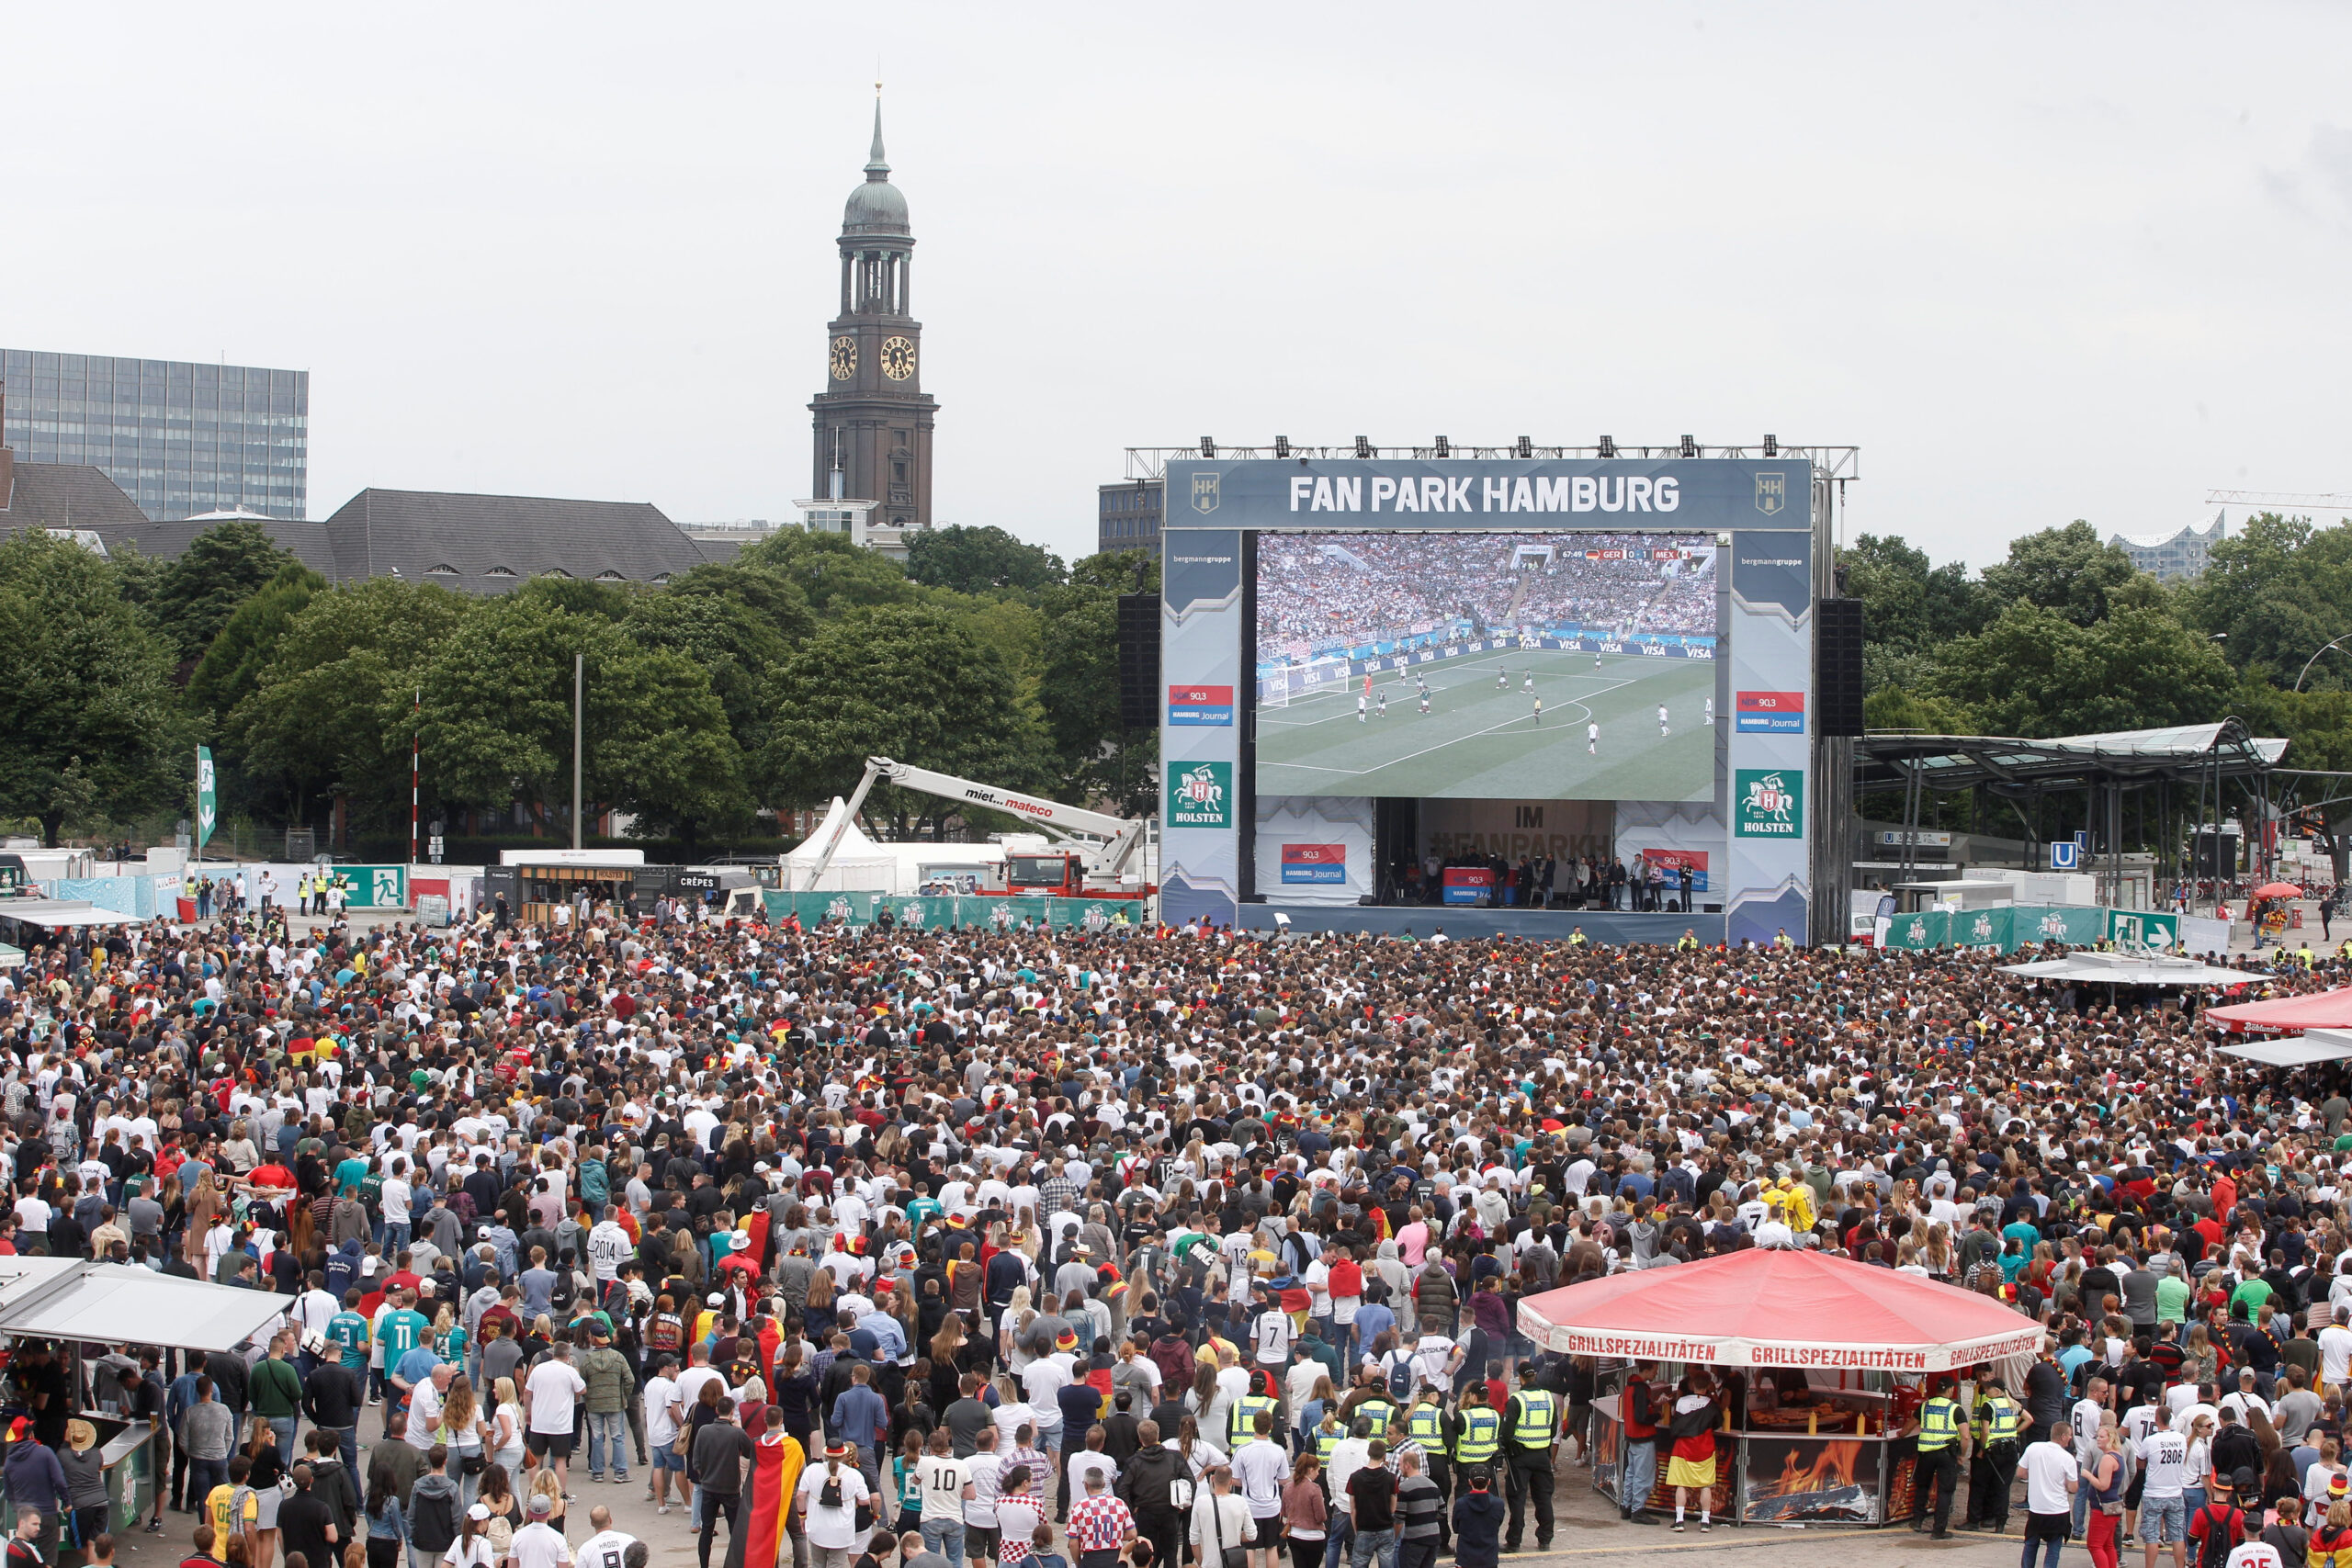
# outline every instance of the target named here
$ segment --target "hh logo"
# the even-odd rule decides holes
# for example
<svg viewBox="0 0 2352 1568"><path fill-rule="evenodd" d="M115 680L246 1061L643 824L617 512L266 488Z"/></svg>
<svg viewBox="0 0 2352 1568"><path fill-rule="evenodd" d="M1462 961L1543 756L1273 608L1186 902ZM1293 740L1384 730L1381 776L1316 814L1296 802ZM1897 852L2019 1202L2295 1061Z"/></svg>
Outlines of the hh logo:
<svg viewBox="0 0 2352 1568"><path fill-rule="evenodd" d="M1215 512L1220 503L1220 474L1215 472L1196 473L1192 476L1192 503L1195 511L1204 514Z"/></svg>
<svg viewBox="0 0 2352 1568"><path fill-rule="evenodd" d="M1755 478L1755 503L1758 511L1767 515L1778 515L1786 506L1786 476L1782 473L1758 473Z"/></svg>

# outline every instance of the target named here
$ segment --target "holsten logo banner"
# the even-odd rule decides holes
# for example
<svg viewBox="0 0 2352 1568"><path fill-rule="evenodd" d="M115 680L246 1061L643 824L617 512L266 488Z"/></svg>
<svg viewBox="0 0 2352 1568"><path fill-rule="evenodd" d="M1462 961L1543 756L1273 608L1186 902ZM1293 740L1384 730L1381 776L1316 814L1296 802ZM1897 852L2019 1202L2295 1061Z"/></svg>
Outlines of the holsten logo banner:
<svg viewBox="0 0 2352 1568"><path fill-rule="evenodd" d="M1168 795L1165 816L1167 827L1229 829L1232 826L1232 762L1213 761L1197 762L1175 761L1168 762Z"/></svg>
<svg viewBox="0 0 2352 1568"><path fill-rule="evenodd" d="M1803 774L1793 769L1736 769L1734 792L1734 832L1736 837L1803 839Z"/></svg>

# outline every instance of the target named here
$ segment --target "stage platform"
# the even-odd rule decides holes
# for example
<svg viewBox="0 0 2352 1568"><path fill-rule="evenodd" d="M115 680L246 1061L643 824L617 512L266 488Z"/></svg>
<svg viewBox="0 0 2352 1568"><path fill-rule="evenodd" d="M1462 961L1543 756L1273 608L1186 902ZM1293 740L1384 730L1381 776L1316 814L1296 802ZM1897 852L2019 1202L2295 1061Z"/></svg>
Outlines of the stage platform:
<svg viewBox="0 0 2352 1568"><path fill-rule="evenodd" d="M1648 944L1669 945L1691 930L1702 943L1716 944L1724 941L1725 916L1704 908L1693 914L1530 909L1463 906L1359 906L1306 905L1269 901L1240 904L1240 925L1250 930L1274 930L1276 914L1288 915L1294 935L1320 931L1428 937L1442 930L1450 939L1504 936L1542 941L1566 941L1579 929L1589 942L1614 945Z"/></svg>

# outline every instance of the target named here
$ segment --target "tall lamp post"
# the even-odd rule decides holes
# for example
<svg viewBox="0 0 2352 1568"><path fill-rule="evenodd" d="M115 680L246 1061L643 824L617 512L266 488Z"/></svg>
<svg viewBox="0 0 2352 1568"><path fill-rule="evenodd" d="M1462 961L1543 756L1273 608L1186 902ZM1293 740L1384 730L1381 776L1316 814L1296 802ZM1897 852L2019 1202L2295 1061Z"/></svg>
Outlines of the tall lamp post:
<svg viewBox="0 0 2352 1568"><path fill-rule="evenodd" d="M2310 669L2319 657L2331 649L2338 649L2347 641L2352 641L2352 633L2347 633L2324 645L2312 655L2299 673L2294 688L2299 693L2302 688L2303 682Z"/></svg>

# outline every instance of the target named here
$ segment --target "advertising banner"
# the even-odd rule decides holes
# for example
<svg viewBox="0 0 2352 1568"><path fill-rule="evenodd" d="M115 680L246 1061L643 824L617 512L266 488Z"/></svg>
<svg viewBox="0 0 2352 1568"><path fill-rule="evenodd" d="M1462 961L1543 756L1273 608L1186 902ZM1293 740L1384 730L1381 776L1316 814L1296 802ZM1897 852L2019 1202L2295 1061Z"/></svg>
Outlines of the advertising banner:
<svg viewBox="0 0 2352 1568"><path fill-rule="evenodd" d="M1170 828L1225 829L1233 827L1232 764L1220 761L1170 761L1168 765L1168 796L1163 822Z"/></svg>
<svg viewBox="0 0 2352 1568"><path fill-rule="evenodd" d="M1494 875L1490 868L1484 867L1448 867L1442 872L1442 901L1449 905L1488 905L1493 901Z"/></svg>
<svg viewBox="0 0 2352 1568"><path fill-rule="evenodd" d="M1192 496L1182 475L1167 474L1168 511L1182 512L1196 527L1162 533L1161 668L1172 698L1180 691L1187 700L1170 705L1160 732L1160 754L1169 766L1171 785L1161 813L1160 876L1162 910L1172 922L1204 917L1227 924L1237 917L1240 890L1240 835L1233 829L1233 787L1240 752L1240 723L1214 721L1214 694L1222 690L1228 701L1244 686L1243 536L1237 530L1213 526L1216 498ZM1176 799L1173 780L1206 769L1182 815L1166 807ZM1221 791L1222 810L1208 810L1210 791Z"/></svg>
<svg viewBox="0 0 2352 1568"><path fill-rule="evenodd" d="M1707 851L1661 848L1650 848L1640 852L1648 861L1664 868L1671 880L1671 885L1679 887L1679 873L1687 868L1691 874L1691 887L1694 892L1708 891L1707 865L1709 857Z"/></svg>
<svg viewBox="0 0 2352 1568"><path fill-rule="evenodd" d="M1916 952L1931 950L1948 943L1950 915L1941 911L1924 911L1894 917L1883 945L1889 950Z"/></svg>
<svg viewBox="0 0 2352 1568"><path fill-rule="evenodd" d="M1735 773L1733 835L1742 838L1775 838L1804 841L1804 773L1791 769L1741 769Z"/></svg>
<svg viewBox="0 0 2352 1568"><path fill-rule="evenodd" d="M1344 844L1284 843L1281 847L1280 874L1283 884L1342 884L1347 880L1346 848Z"/></svg>
<svg viewBox="0 0 2352 1568"><path fill-rule="evenodd" d="M1801 691L1741 691L1735 694L1736 728L1739 733L1779 733L1804 734L1805 728L1805 694Z"/></svg>
<svg viewBox="0 0 2352 1568"><path fill-rule="evenodd" d="M1170 685L1167 694L1167 723L1172 727L1231 727L1234 722L1234 688L1230 685Z"/></svg>

